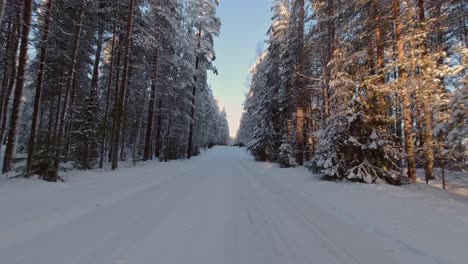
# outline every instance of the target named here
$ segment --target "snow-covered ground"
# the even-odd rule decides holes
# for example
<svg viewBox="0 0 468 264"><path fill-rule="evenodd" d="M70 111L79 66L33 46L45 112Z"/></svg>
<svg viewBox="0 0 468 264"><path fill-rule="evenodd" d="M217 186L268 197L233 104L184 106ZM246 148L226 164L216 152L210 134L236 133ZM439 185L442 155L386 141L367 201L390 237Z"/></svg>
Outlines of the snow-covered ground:
<svg viewBox="0 0 468 264"><path fill-rule="evenodd" d="M245 150L236 148L218 147L193 160L168 163L148 163L135 168L125 168L115 172L87 172L67 177L67 183L51 184L39 181L18 179L0 182L0 264L125 264L173 264L308 264L349 263L372 264L402 263L407 264L468 263L468 199L436 188L423 188L419 185L403 187L322 182L302 168L280 169L274 164L254 162Z"/></svg>

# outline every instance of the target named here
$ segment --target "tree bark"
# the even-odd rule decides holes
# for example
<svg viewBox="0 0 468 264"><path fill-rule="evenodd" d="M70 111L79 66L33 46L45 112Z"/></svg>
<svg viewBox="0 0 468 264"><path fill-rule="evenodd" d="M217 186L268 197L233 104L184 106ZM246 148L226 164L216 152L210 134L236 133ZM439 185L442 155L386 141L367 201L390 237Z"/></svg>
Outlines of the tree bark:
<svg viewBox="0 0 468 264"><path fill-rule="evenodd" d="M416 164L415 160L414 137L412 124L412 120L409 95L406 82L408 77L404 67L405 60L404 47L404 43L402 37L402 27L400 7L400 0L393 0L393 8L395 23L395 37L397 44L398 58L399 64L399 78L398 82L401 84L400 95L402 99L403 117L404 123L405 143L406 155L407 153L408 177L414 182L416 182Z"/></svg>
<svg viewBox="0 0 468 264"><path fill-rule="evenodd" d="M296 161L301 167L304 163L304 149L305 145L304 126L305 117L304 104L304 81L301 75L304 74L304 41L304 36L305 6L304 0L300 0L296 3L298 3L299 12L298 35L298 44L297 57L298 61L297 66L296 85L297 89L296 94L297 98L296 99Z"/></svg>
<svg viewBox="0 0 468 264"><path fill-rule="evenodd" d="M382 21L381 23L382 17L380 7L379 0L372 0L373 8L374 12L375 28L375 41L377 60L377 71L378 76L376 84L377 86L381 85L385 82L384 71L384 46L382 30ZM374 108L380 113L378 114L386 116L387 114L387 110L385 98L383 95L375 94L375 103L378 105Z"/></svg>
<svg viewBox="0 0 468 264"><path fill-rule="evenodd" d="M85 0L81 0L80 11L78 26L74 39L74 46L72 56L72 62L70 66L70 69L68 73L68 78L64 98L64 102L60 119L60 124L58 134L59 138L63 135L64 129L67 124L66 119L67 112L71 112L73 106L74 96L74 91L76 84L76 70L77 60L80 43L84 12L85 6Z"/></svg>
<svg viewBox="0 0 468 264"><path fill-rule="evenodd" d="M122 80L119 98L117 103L116 124L116 131L120 132L122 128L122 120L124 109L125 100L128 77L129 63L132 30L133 24L133 15L135 4L135 0L130 0L129 7L129 12L127 25L127 29L126 44L124 58L124 64ZM117 169L118 165L118 146L120 139L120 133L116 133L116 138L114 138L114 150L113 148L114 154L112 160L112 168L113 170Z"/></svg>
<svg viewBox="0 0 468 264"><path fill-rule="evenodd" d="M9 55L11 52L12 44L14 36L15 35L12 20L11 22L11 18L7 26L8 33L7 34L5 51L4 58L4 64L2 82L1 94L0 103L0 124L4 114L5 115L7 114L3 112L3 107L5 100L6 95L7 97L8 77L9 61L10 57Z"/></svg>
<svg viewBox="0 0 468 264"><path fill-rule="evenodd" d="M108 128L109 114L110 103L112 83L113 78L114 58L115 49L116 33L116 23L114 24L112 42L110 57L109 76L108 80L108 84L106 98L106 106L104 116L104 124L103 122L104 129L102 134L100 155L99 168L103 169L105 155L107 132Z"/></svg>
<svg viewBox="0 0 468 264"><path fill-rule="evenodd" d="M23 7L23 27L21 37L21 43L19 56L17 80L16 82L15 93L13 104L8 141L6 149L3 167L3 173L9 172L12 168L13 158L15 153L16 148L17 130L18 124L20 120L20 113L22 101L24 84L25 80L25 76L28 56L27 52L29 44L29 39L28 39L31 26L32 14L32 0L24 0Z"/></svg>
<svg viewBox="0 0 468 264"><path fill-rule="evenodd" d="M112 132L110 144L109 158L109 162L112 162L114 154L114 142L117 135L116 134L121 132L117 130L117 108L118 104L119 88L120 77L121 59L121 47L119 47L119 50L117 58L117 71L115 84L114 95L113 119L112 128ZM118 152L117 150L116 153Z"/></svg>
<svg viewBox="0 0 468 264"><path fill-rule="evenodd" d="M434 164L434 144L433 131L432 113L429 104L431 101L430 94L427 87L423 86L424 87L420 87L422 95L422 109L424 114L423 121L424 148L425 160L425 179L427 183L434 178L433 174ZM423 33L422 45L423 53L422 51L423 61L427 54L427 40L424 34L426 33L426 24L425 13L424 0L418 0L418 15L421 33ZM424 67L421 71L425 71Z"/></svg>
<svg viewBox="0 0 468 264"><path fill-rule="evenodd" d="M145 142L143 161L149 161L152 157L152 139L153 131L155 104L156 89L157 85L156 85L158 65L159 56L159 52L157 49L155 52L154 59L152 65L152 78L151 91L149 100L148 113Z"/></svg>
<svg viewBox="0 0 468 264"><path fill-rule="evenodd" d="M162 120L162 95L160 95L159 102L158 110L157 115L157 123L156 140L155 138L156 144L155 153L155 157L159 158L160 157L161 149L161 144Z"/></svg>
<svg viewBox="0 0 468 264"><path fill-rule="evenodd" d="M32 167L34 163L34 157L35 153L37 132L39 117L38 115L40 110L43 85L45 75L48 43L48 39L51 19L53 7L53 0L48 0L46 7L46 13L44 19L44 26L42 34L41 43L40 57L39 68L38 76L36 82L36 92L34 102L29 142L28 143L28 156L26 168L26 176L29 176L32 172Z"/></svg>
<svg viewBox="0 0 468 264"><path fill-rule="evenodd" d="M323 126L326 126L326 121L330 115L331 108L330 95L330 89L331 69L328 65L332 59L334 54L335 48L335 28L333 16L334 16L334 0L326 0L326 12L328 20L325 25L326 29L326 38L328 42L328 46L322 48L322 74L323 78L322 97L323 102L322 109L322 118Z"/></svg>
<svg viewBox="0 0 468 264"><path fill-rule="evenodd" d="M143 115L140 115L138 123L137 133L134 141L133 152L133 164L134 166L137 164L138 158L139 143L140 141L142 127L143 117Z"/></svg>
<svg viewBox="0 0 468 264"><path fill-rule="evenodd" d="M11 71L9 80L6 80L5 84L6 90L4 98L1 98L3 102L2 113L3 113L1 121L0 134L0 150L5 142L5 138L7 130L8 114L8 108L10 103L10 99L14 88L16 83L17 75L17 51L19 47L20 42L18 37L12 36L12 46L11 53L5 55L10 56L10 61L9 63ZM21 10L20 5L17 5L16 20L13 26L12 33L14 36L15 34L18 36L21 34Z"/></svg>
<svg viewBox="0 0 468 264"><path fill-rule="evenodd" d="M74 42L74 46L72 56L72 63L69 70L68 75L64 97L64 101L60 118L57 122L59 122L59 128L56 135L56 151L54 165L57 171L58 170L62 148L58 144L58 139L61 139L63 144L65 145L66 155L68 154L69 143L67 139L66 130L73 108L75 91L76 81L76 69L78 53L80 44L82 27L85 8L86 0L81 0L79 15L79 19L77 31L75 34Z"/></svg>

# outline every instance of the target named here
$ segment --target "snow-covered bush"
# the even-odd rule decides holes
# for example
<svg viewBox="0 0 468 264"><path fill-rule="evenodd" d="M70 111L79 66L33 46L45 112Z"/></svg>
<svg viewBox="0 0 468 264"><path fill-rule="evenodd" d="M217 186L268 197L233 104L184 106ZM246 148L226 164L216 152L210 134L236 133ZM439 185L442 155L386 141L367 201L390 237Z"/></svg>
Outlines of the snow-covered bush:
<svg viewBox="0 0 468 264"><path fill-rule="evenodd" d="M248 148L257 161L272 161L274 158L274 147L270 144L269 144L268 140L263 140L263 138L259 138L261 139L256 139L251 142L248 146Z"/></svg>
<svg viewBox="0 0 468 264"><path fill-rule="evenodd" d="M277 158L277 161L280 165L281 168L288 168L297 166L295 158L295 153L294 149L290 144L284 143L279 147Z"/></svg>
<svg viewBox="0 0 468 264"><path fill-rule="evenodd" d="M313 159L313 169L323 172L323 178L327 180L347 180L355 182L370 183L380 183L385 182L396 185L402 184L405 178L399 177L397 161L402 157L398 148L394 146L394 141L391 135L385 132L385 129L379 129L386 121L369 117L363 112L353 113L351 110L345 113L331 117L325 129L318 133L319 142L316 153Z"/></svg>

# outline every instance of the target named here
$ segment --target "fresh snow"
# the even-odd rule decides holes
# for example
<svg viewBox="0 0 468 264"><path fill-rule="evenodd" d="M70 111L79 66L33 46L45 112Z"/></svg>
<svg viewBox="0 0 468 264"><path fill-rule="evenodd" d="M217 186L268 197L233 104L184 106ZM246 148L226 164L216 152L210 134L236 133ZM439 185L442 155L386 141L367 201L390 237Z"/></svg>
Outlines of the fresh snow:
<svg viewBox="0 0 468 264"><path fill-rule="evenodd" d="M463 170L457 171L445 170L446 186L446 190L467 198L468 200L468 172ZM440 168L435 168L434 173L435 179L430 181L429 180L429 185L439 188L443 188L442 176L442 172ZM418 181L420 185L423 184L425 185L425 174L423 169L418 169L417 171ZM426 189L427 187L421 187Z"/></svg>
<svg viewBox="0 0 468 264"><path fill-rule="evenodd" d="M147 163L134 168L123 168L116 172L92 171L66 176L66 183L51 184L36 180L0 180L0 264L137 264L141 263L182 264L309 264L348 263L371 264L408 263L415 264L468 263L468 199L430 186L414 185L405 187L323 182L302 168L280 169L274 164L255 162L243 148L217 147L192 160L167 163Z"/></svg>

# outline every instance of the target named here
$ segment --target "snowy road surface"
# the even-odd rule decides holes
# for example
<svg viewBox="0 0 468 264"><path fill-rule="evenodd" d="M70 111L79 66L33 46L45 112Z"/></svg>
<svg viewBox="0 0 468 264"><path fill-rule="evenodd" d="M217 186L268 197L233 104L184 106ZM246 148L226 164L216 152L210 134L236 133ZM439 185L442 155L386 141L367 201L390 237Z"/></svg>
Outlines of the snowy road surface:
<svg viewBox="0 0 468 264"><path fill-rule="evenodd" d="M442 195L437 190L425 191L381 185L348 184L321 182L304 169L280 169L274 164L256 163L243 149L219 147L189 161L144 164L137 168L125 168L116 172L90 172L68 178L67 183L51 184L38 181L14 180L0 182L0 264L137 264L141 263L156 264L319 264L338 263L384 264L391 263L419 264L446 263L460 264L468 263L468 208L466 200Z"/></svg>

